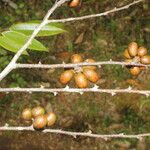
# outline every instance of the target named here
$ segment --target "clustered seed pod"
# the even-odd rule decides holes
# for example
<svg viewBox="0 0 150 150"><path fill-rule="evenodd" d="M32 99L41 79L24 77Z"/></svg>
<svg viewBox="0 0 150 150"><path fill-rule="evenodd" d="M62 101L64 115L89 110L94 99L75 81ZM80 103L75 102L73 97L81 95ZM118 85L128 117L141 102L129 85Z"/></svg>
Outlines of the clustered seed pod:
<svg viewBox="0 0 150 150"><path fill-rule="evenodd" d="M83 61L83 60L82 56L78 54L75 54L71 56L71 63L79 63Z"/></svg>
<svg viewBox="0 0 150 150"><path fill-rule="evenodd" d="M34 129L38 129L37 130L45 128L47 125L48 127L54 125L56 121L56 116L54 112L47 112L49 113L45 114L45 109L43 107L39 106L36 106L38 107L34 107L32 110L29 108L25 108L22 112L22 119L26 120L24 121L29 121L33 120L33 125Z"/></svg>
<svg viewBox="0 0 150 150"><path fill-rule="evenodd" d="M74 75L75 83L78 86L76 87L83 88L87 88L88 86L88 81L93 82L91 83L96 83L99 79L100 77L96 71L96 66L85 66L81 67L78 67L78 69L70 69L63 72L60 76L60 81L62 84L66 84L70 82ZM73 54L71 57L71 63L80 63L84 61L84 62L89 63L94 63L95 61L95 60L90 58L85 60L85 62L83 59L81 55L79 54Z"/></svg>
<svg viewBox="0 0 150 150"><path fill-rule="evenodd" d="M74 71L72 70L67 70L61 74L60 78L60 82L63 84L67 84L72 78L74 74Z"/></svg>
<svg viewBox="0 0 150 150"><path fill-rule="evenodd" d="M83 73L77 73L75 76L75 81L76 85L80 88L86 88L88 85L88 81L86 77Z"/></svg>
<svg viewBox="0 0 150 150"><path fill-rule="evenodd" d="M28 121L32 119L32 112L30 108L25 108L22 113L22 119L27 120Z"/></svg>
<svg viewBox="0 0 150 150"><path fill-rule="evenodd" d="M69 3L69 7L75 7L79 6L80 2L80 0L71 0Z"/></svg>
<svg viewBox="0 0 150 150"><path fill-rule="evenodd" d="M124 57L126 58L125 62L129 62L145 64L146 65L150 64L150 55L147 54L148 52L147 48L146 48L142 46L138 47L138 44L135 42L131 42L128 46L127 50L126 48L124 52ZM145 67L139 66L128 66L130 69L130 73L135 76L139 75L140 73Z"/></svg>
<svg viewBox="0 0 150 150"><path fill-rule="evenodd" d="M33 118L37 117L38 116L46 114L45 113L45 111L43 107L39 106L38 106L34 108L33 107L32 112Z"/></svg>
<svg viewBox="0 0 150 150"><path fill-rule="evenodd" d="M56 117L55 113L51 112L50 112L46 115L47 121L47 126L52 126L56 121Z"/></svg>

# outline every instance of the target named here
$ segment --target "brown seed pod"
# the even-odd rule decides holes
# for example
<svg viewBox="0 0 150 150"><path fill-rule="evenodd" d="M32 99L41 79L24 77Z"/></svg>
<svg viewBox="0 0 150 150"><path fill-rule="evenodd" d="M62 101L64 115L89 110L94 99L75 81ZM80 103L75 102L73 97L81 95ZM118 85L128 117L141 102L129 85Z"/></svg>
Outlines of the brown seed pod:
<svg viewBox="0 0 150 150"><path fill-rule="evenodd" d="M43 107L39 106L36 107L32 109L32 114L34 118L38 116L46 114L45 113L45 111Z"/></svg>
<svg viewBox="0 0 150 150"><path fill-rule="evenodd" d="M129 54L128 49L125 49L124 53L123 54L125 58L131 59L131 56Z"/></svg>
<svg viewBox="0 0 150 150"><path fill-rule="evenodd" d="M80 2L80 0L71 0L73 1L69 2L69 7L75 7L79 6Z"/></svg>
<svg viewBox="0 0 150 150"><path fill-rule="evenodd" d="M136 76L141 72L140 67L134 66L136 67L132 67L130 70L130 73L135 76Z"/></svg>
<svg viewBox="0 0 150 150"><path fill-rule="evenodd" d="M147 50L145 47L139 47L138 50L138 56L141 57L147 54L148 51Z"/></svg>
<svg viewBox="0 0 150 150"><path fill-rule="evenodd" d="M72 70L67 70L61 74L60 78L60 82L63 84L67 84L72 78L74 74L74 71Z"/></svg>
<svg viewBox="0 0 150 150"><path fill-rule="evenodd" d="M74 63L79 63L83 61L83 60L82 56L78 54L75 54L71 56L71 62Z"/></svg>
<svg viewBox="0 0 150 150"><path fill-rule="evenodd" d="M47 115L46 113L47 121L47 126L52 126L56 121L56 117L55 113L51 112L50 111Z"/></svg>
<svg viewBox="0 0 150 150"><path fill-rule="evenodd" d="M87 78L88 80L94 83L98 81L99 79L99 75L97 74L98 73L93 70L89 69L85 69L84 68L83 73Z"/></svg>
<svg viewBox="0 0 150 150"><path fill-rule="evenodd" d="M137 55L138 51L138 46L136 42L131 42L128 47L128 49L129 55L133 57Z"/></svg>
<svg viewBox="0 0 150 150"><path fill-rule="evenodd" d="M32 119L32 112L30 108L25 108L22 113L22 115L21 115L23 119L28 121Z"/></svg>
<svg viewBox="0 0 150 150"><path fill-rule="evenodd" d="M83 69L89 69L96 70L96 66L84 66ZM90 63L94 63L95 61L96 60L89 58L91 59L86 59L85 62Z"/></svg>
<svg viewBox="0 0 150 150"><path fill-rule="evenodd" d="M46 126L47 122L47 117L44 115L39 115L41 116L37 116L34 120L33 123L33 127L36 129L42 129Z"/></svg>
<svg viewBox="0 0 150 150"><path fill-rule="evenodd" d="M144 55L146 56L142 56L140 60L141 63L144 64L150 64L150 55Z"/></svg>
<svg viewBox="0 0 150 150"><path fill-rule="evenodd" d="M85 75L81 73L77 73L79 74L75 75L75 81L76 85L80 88L86 88L88 85L88 81Z"/></svg>

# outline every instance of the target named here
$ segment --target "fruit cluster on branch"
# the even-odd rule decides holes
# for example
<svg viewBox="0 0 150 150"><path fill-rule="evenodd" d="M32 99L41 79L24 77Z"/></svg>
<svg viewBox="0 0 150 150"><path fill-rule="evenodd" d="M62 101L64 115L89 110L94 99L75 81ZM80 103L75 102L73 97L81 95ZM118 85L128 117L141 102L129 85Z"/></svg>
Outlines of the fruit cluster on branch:
<svg viewBox="0 0 150 150"><path fill-rule="evenodd" d="M131 62L136 63L140 63L145 65L149 65L150 63L150 55L148 55L148 51L147 48L146 48L142 46L140 46L140 48L136 42L131 42L128 46L128 47L126 50L125 48L124 55L126 59L125 61L128 62L133 63ZM146 68L142 66L128 66L129 70L130 68L130 73L135 76L139 75L142 70Z"/></svg>
<svg viewBox="0 0 150 150"><path fill-rule="evenodd" d="M70 69L63 72L60 76L60 81L62 84L66 84L70 82L73 77L74 77L76 85L78 86L76 87L83 88L87 88L88 86L88 81L93 82L91 83L96 83L99 79L100 77L96 71L96 66L85 66L79 67L80 66L73 68L75 69ZM92 63L96 61L95 60L90 58L91 59L87 59L84 61L83 59L81 55L77 54L73 54L71 57L71 63L79 63L83 62L83 61L88 63Z"/></svg>
<svg viewBox="0 0 150 150"><path fill-rule="evenodd" d="M54 112L52 112L44 113L46 112L44 108L40 106L35 107L33 109L27 108L25 108L22 112L22 119L26 121L29 121L33 120L33 125L34 129L42 129L47 126L49 127L55 124L56 120L56 116Z"/></svg>

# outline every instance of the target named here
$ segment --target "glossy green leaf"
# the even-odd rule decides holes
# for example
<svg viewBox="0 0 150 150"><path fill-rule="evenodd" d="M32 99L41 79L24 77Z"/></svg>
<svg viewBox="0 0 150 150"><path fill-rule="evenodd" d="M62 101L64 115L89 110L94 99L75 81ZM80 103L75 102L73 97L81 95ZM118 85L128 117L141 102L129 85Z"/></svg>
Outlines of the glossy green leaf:
<svg viewBox="0 0 150 150"><path fill-rule="evenodd" d="M1 46L6 49L15 53L25 44L29 37L21 33L20 33L13 31L6 31L8 32L3 32L1 37L0 35L0 46ZM34 39L31 44L28 48L29 49L35 50L38 51L48 51L45 46L38 41ZM27 52L23 53L26 54L27 54Z"/></svg>
<svg viewBox="0 0 150 150"><path fill-rule="evenodd" d="M18 44L17 44L13 41L7 38L8 37L0 36L0 46L1 46L7 50L12 52L16 53L19 49L20 48ZM27 55L29 54L25 51L24 50L23 54Z"/></svg>
<svg viewBox="0 0 150 150"><path fill-rule="evenodd" d="M56 35L61 33L66 32L62 23L52 23L45 25L40 31L37 35L38 36L49 36ZM10 30L19 32L23 33L27 35L31 35L33 32L37 27L40 23L40 21L31 21L33 22L19 23L14 25L10 27Z"/></svg>

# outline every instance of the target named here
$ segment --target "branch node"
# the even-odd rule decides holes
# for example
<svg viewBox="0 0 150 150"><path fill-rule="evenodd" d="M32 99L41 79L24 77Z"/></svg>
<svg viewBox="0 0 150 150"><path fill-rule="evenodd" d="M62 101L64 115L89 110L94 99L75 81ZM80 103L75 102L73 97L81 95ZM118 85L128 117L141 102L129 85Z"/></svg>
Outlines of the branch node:
<svg viewBox="0 0 150 150"><path fill-rule="evenodd" d="M126 89L130 91L131 89L132 91L132 87L130 86Z"/></svg>
<svg viewBox="0 0 150 150"><path fill-rule="evenodd" d="M150 95L150 94L146 93L145 96L148 98Z"/></svg>
<svg viewBox="0 0 150 150"><path fill-rule="evenodd" d="M111 95L114 96L117 94L115 92L111 92Z"/></svg>
<svg viewBox="0 0 150 150"><path fill-rule="evenodd" d="M82 94L83 96L84 92L79 92L81 96Z"/></svg>
<svg viewBox="0 0 150 150"><path fill-rule="evenodd" d="M92 89L93 91L97 91L99 88L99 86L95 84L94 83L94 87Z"/></svg>
<svg viewBox="0 0 150 150"><path fill-rule="evenodd" d="M70 89L68 85L65 85L67 86L63 89L66 91L68 91Z"/></svg>
<svg viewBox="0 0 150 150"><path fill-rule="evenodd" d="M42 85L40 85L40 88L42 89L46 88Z"/></svg>
<svg viewBox="0 0 150 150"><path fill-rule="evenodd" d="M54 96L57 96L58 92L53 92Z"/></svg>

